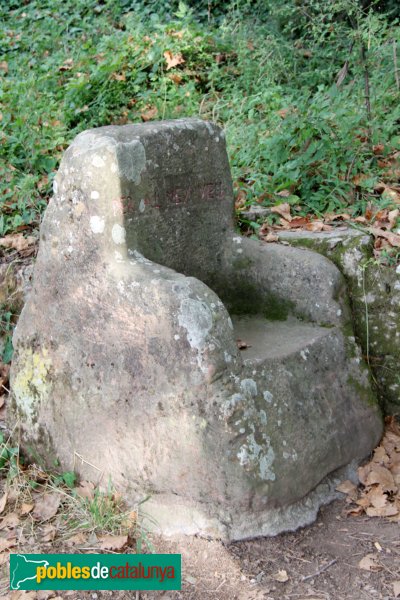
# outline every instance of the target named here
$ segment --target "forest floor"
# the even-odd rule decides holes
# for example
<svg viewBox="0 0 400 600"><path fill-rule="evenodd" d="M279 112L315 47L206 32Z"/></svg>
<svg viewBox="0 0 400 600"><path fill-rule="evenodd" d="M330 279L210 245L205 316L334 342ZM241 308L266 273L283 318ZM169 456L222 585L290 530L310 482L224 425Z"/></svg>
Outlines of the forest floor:
<svg viewBox="0 0 400 600"><path fill-rule="evenodd" d="M272 538L263 538L227 544L195 537L164 539L153 537L153 543L157 552L182 553L182 590L173 592L122 592L100 591L24 592L20 591L8 592L8 560L1 567L3 596L12 600L45 600L53 598L76 600L100 600L110 598L140 600L160 599L167 600L183 599L198 600L334 600L393 599L400 596L400 525L379 518L346 516L348 505L344 499L322 508L314 525ZM88 548L87 541L73 548L64 541L40 542L33 535L14 548L12 552L31 553L95 552L96 548ZM135 548L127 547L124 552L135 552Z"/></svg>

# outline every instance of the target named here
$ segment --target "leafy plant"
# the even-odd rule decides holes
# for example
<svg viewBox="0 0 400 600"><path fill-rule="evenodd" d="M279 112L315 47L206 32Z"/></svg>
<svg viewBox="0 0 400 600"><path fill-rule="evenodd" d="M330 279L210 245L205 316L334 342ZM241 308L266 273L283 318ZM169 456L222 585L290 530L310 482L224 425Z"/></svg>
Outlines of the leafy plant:
<svg viewBox="0 0 400 600"><path fill-rule="evenodd" d="M17 476L19 472L19 446L12 446L9 439L6 439L3 433L0 433L0 473L4 476L9 480L11 480Z"/></svg>
<svg viewBox="0 0 400 600"><path fill-rule="evenodd" d="M267 206L279 202L279 192L288 189L293 199L294 214L304 215L346 210L355 215L363 213L369 201L376 201L375 182L383 177L383 164L399 147L398 125L400 114L397 57L400 33L391 2L387 1L388 17L377 3L354 0L322 1L228 0L217 2L106 0L100 4L95 0L33 0L28 3L0 5L0 16L5 24L0 33L1 118L0 123L0 236L16 230L37 227L51 192L52 179L63 152L75 135L83 129L116 123L199 115L218 122L225 127L234 180L247 193L247 202L260 202ZM377 156L372 148L382 146L382 156Z"/></svg>
<svg viewBox="0 0 400 600"><path fill-rule="evenodd" d="M4 340L3 348L1 354L1 359L4 364L10 363L12 358L13 353L12 336L14 326L12 320L13 315L9 310L5 310L0 312L0 333Z"/></svg>

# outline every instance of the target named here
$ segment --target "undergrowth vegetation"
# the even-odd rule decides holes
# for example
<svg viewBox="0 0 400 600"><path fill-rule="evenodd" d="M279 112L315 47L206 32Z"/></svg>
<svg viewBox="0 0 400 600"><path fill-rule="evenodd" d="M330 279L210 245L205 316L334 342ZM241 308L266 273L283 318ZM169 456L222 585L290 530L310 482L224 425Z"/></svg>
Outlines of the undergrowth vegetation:
<svg viewBox="0 0 400 600"><path fill-rule="evenodd" d="M139 553L145 546L152 552L153 548L144 521L149 525L152 521L141 508L146 499L134 509L127 506L111 484L98 486L82 479L78 484L76 474L71 471L60 473L43 469L34 463L26 464L18 446L11 443L11 439L0 433L0 512L3 529L20 527L20 538L28 534L33 536L33 543L49 543L56 539L60 545L67 540L67 545L82 545L88 541L105 550L120 550L129 544L133 544ZM1 538L2 551L17 546L15 536L11 535L5 540Z"/></svg>
<svg viewBox="0 0 400 600"><path fill-rule="evenodd" d="M283 200L279 195L283 189L295 215L348 211L352 215L363 214L370 200L384 209L394 198L375 188L381 178L398 183L399 172L390 161L399 146L399 76L397 53L400 36L395 3L376 6L353 0L262 1L192 2L194 8L182 2L114 0L37 0L0 2L0 17L3 24L0 34L1 119L0 124L0 235L36 227L50 195L52 178L65 148L80 130L101 125L197 115L215 121L225 127L236 190L241 191L246 203L259 202L267 206Z"/></svg>

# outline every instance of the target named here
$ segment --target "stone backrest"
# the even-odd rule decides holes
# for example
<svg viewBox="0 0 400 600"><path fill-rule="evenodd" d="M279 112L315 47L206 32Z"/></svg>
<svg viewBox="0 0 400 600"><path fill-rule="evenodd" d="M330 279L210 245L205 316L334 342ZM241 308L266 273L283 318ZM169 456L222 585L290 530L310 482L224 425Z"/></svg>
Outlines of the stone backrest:
<svg viewBox="0 0 400 600"><path fill-rule="evenodd" d="M195 118L175 121L118 127L111 126L85 132L78 136L67 152L57 178L59 189L66 186L73 176L78 190L81 185L89 199L90 225L92 232L109 235L111 245L128 254L138 251L150 260L185 274L208 280L211 273L221 268L221 257L228 234L233 234L233 199L231 179L223 131L211 124ZM79 182L82 172L86 177ZM85 190L89 184L93 189Z"/></svg>

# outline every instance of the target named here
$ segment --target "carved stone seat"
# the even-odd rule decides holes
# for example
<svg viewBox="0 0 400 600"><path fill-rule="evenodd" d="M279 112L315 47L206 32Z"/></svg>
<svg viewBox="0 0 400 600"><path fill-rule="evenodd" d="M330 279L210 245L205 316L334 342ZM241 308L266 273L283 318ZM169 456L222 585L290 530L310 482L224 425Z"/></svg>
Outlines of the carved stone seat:
<svg viewBox="0 0 400 600"><path fill-rule="evenodd" d="M217 126L193 118L175 121L101 128L81 133L67 150L55 181L54 195L45 214L32 292L15 331L12 381L14 399L11 415L19 419L23 444L30 455L51 464L56 457L64 469L76 468L85 478L110 480L133 504L150 495L145 508L164 532L200 533L230 539L273 534L311 522L321 504L332 498L336 470L367 456L380 437L382 425L367 372L352 333L344 280L334 265L314 252L242 238L234 230L232 186L223 133ZM240 352L235 339L240 338L250 347Z"/></svg>

